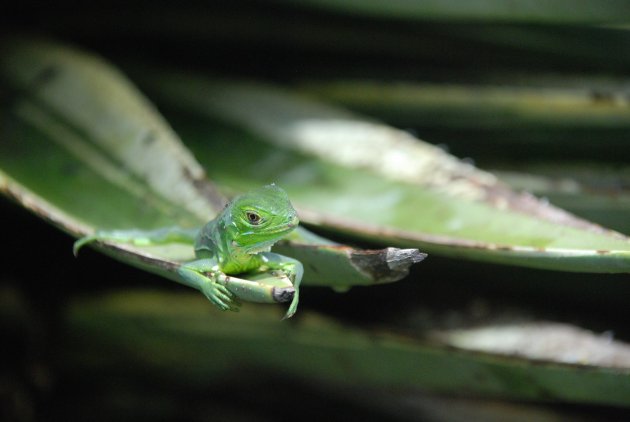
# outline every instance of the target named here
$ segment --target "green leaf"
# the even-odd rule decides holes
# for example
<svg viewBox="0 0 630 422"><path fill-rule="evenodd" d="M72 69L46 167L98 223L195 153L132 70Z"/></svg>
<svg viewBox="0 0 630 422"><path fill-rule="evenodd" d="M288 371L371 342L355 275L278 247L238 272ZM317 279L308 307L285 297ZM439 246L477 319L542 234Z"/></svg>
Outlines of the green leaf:
<svg viewBox="0 0 630 422"><path fill-rule="evenodd" d="M64 321L73 341L68 349L75 352L66 357L73 366L102 373L109 361L100 351L105 347L115 349L115 365L125 358L125 367L139 367L173 380L183 379L187 385L207 386L224 381L232 369L245 366L270 375L279 374L330 385L393 389L398 392L424 390L443 393L466 393L476 396L559 402L600 404L626 406L630 403L630 371L627 365L630 354L629 346L607 339L600 340L612 350L619 349L621 354L609 353L610 361L601 366L594 365L585 354L583 333L575 337L575 343L581 346L579 355L572 354L582 362L571 364L510 356L503 356L452 349L472 339L455 332L443 343L438 337L431 340L410 334L393 334L384 327L360 328L337 323L311 312L303 312L295 324L281 324L271 312L245 310L232 318L208 308L198 296L173 295L143 291L124 291L88 300L74 300L68 308ZM553 344L557 347L563 342L556 334ZM94 344L100 345L96 360Z"/></svg>
<svg viewBox="0 0 630 422"><path fill-rule="evenodd" d="M245 82L203 79L183 74L171 74L160 77L139 76L139 80L161 104L185 111L169 114L184 139L215 180L233 188L241 189L269 181L276 181L284 186L300 208L303 220L313 225L375 242L407 247L418 247L431 253L493 262L567 271L602 272L630 272L630 243L625 236L576 217L524 193L516 193L497 181L496 176L459 161L438 148L417 140L409 134L340 109L310 100L271 86ZM214 151L221 151L226 159L219 162L211 158ZM229 122L232 126L218 123L217 119Z"/></svg>
<svg viewBox="0 0 630 422"><path fill-rule="evenodd" d="M384 120L400 126L429 127L459 130L500 129L518 130L542 128L580 129L611 128L626 130L630 128L628 116L629 106L625 100L627 89L623 80L611 78L599 78L573 75L560 78L545 74L523 75L509 74L492 74L451 82L400 82L390 83L378 81L354 80L308 82L300 84L300 90L305 93Z"/></svg>
<svg viewBox="0 0 630 422"><path fill-rule="evenodd" d="M524 189L546 198L552 203L562 207L580 216L591 220L624 233L630 233L630 189L630 169L623 165L615 165L592 162L570 162L527 161L517 164L510 164L508 168L500 163L495 163L497 176L504 182L515 189Z"/></svg>
<svg viewBox="0 0 630 422"><path fill-rule="evenodd" d="M423 20L446 19L450 20L517 21L540 23L545 22L613 23L627 23L630 19L630 8L626 2L615 0L557 0L551 3L539 0L529 0L512 3L499 0L434 0L428 1L396 0L302 0L297 2L315 8L351 14L403 19Z"/></svg>
<svg viewBox="0 0 630 422"><path fill-rule="evenodd" d="M204 171L155 109L121 73L97 57L50 42L13 39L3 44L1 50L2 112L5 122L0 145L0 191L77 238L99 229L154 228L176 225L187 227L198 227L218 213L225 201L210 182L206 180ZM379 251L365 251L335 244L303 230L282 248L289 254L299 256L308 268L304 283L346 286L394 281L405 276L410 265L425 257L418 252L391 248ZM180 262L194 258L191 245L182 244L154 247L141 247L103 242L104 251L116 258L176 280L175 272ZM221 152L215 152L215 159L222 160Z"/></svg>

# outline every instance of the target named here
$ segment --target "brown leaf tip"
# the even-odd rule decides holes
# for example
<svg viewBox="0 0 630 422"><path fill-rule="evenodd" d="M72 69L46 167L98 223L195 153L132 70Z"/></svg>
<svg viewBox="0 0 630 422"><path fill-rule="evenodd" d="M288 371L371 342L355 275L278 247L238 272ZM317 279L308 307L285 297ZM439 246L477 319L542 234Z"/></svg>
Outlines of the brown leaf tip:
<svg viewBox="0 0 630 422"><path fill-rule="evenodd" d="M384 283L397 281L408 275L411 265L420 262L426 258L427 254L423 253L416 249L402 249L391 247L379 250L356 250L351 253L351 263L362 272L370 277L374 283Z"/></svg>
<svg viewBox="0 0 630 422"><path fill-rule="evenodd" d="M391 247L386 249L386 261L389 268L394 271L403 270L407 270L412 265L423 261L427 256L427 254L421 252L417 249L400 249Z"/></svg>

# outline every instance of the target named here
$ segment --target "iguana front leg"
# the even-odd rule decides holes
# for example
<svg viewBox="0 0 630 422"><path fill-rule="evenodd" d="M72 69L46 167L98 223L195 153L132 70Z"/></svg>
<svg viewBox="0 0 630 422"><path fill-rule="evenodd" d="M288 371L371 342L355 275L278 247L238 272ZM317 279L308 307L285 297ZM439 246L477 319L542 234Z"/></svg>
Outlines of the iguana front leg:
<svg viewBox="0 0 630 422"><path fill-rule="evenodd" d="M220 271L219 266L216 260L212 258L206 258L182 264L178 270L178 274L186 285L197 289L203 293L205 297L221 310L226 310L237 311L240 304L235 298L234 294L226 287L225 282L230 278Z"/></svg>
<svg viewBox="0 0 630 422"><path fill-rule="evenodd" d="M219 266L214 258L203 259L183 264L179 268L178 273L182 279L184 284L199 290L214 304L221 309L236 311L240 305L238 299L261 303L276 303L292 301L285 318L291 317L297 309L299 290L299 286L303 272L301 262L276 254L270 254L272 259L267 261L264 265L274 271L280 270L287 277L291 280L291 285L287 285L243 279L237 276L231 276L221 272ZM255 279L257 274L248 273Z"/></svg>
<svg viewBox="0 0 630 422"><path fill-rule="evenodd" d="M304 271L302 263L295 259L275 253L269 252L261 254L265 261L265 265L274 270L281 270L291 281L295 291L290 305L283 319L291 318L297 310L299 299L299 290Z"/></svg>

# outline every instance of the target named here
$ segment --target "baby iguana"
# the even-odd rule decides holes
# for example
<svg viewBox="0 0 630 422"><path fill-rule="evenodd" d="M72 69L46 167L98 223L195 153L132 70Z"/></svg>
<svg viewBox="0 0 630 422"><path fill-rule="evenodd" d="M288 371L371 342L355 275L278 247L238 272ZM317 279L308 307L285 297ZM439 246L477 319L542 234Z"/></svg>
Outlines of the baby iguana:
<svg viewBox="0 0 630 422"><path fill-rule="evenodd" d="M234 275L262 271L281 271L291 280L293 287L288 289L274 288L272 293L274 301L281 302L293 299L284 318L290 318L296 311L299 299L299 288L303 273L303 266L299 261L270 251L272 245L295 229L299 223L297 214L284 190L272 184L234 198L217 217L209 222L200 230L189 230L176 227L171 227L148 231L132 230L98 231L75 242L74 247L75 256L82 246L93 241L105 240L129 243L137 245L153 245L177 242L195 242L195 261L182 264L178 271L182 283L198 289L215 305L222 310L237 310L239 302L223 281L230 279L224 275ZM239 286L239 295L255 301L268 301L269 291L257 282Z"/></svg>

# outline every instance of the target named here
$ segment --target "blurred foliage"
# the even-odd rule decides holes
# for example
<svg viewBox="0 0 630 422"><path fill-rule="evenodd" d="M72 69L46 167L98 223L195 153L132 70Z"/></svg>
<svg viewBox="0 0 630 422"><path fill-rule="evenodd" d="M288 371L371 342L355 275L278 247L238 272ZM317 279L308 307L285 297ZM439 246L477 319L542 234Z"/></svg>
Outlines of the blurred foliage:
<svg viewBox="0 0 630 422"><path fill-rule="evenodd" d="M2 200L3 236L6 246L0 270L0 316L6 355L0 376L3 419L134 419L242 420L293 419L318 413L329 419L402 420L628 420L629 365L609 360L563 363L554 358L531 359L512 348L507 356L456 349L444 335L468 329L536 322L546 327L571 326L591 330L587 340L627 348L630 332L625 324L630 286L626 275L567 273L470 262L432 256L400 283L351 290L342 296L326 289L310 289L303 296L304 319L282 325L270 321L262 307L231 322L206 310L203 302L161 279L88 252L76 261L71 256L71 239ZM269 2L240 0L227 4L151 2L23 2L0 16L2 36L25 33L50 36L91 50L118 64L191 70L221 77L246 77L278 84L385 121L487 169L500 169L499 176L516 189L527 189L600 224L628 233L627 223L628 91L627 80L630 10L624 1L522 2L520 7L507 9L498 2L404 2ZM413 371L413 353L419 349L448 363L468 361L490 372L474 389L459 384L443 389L449 371ZM400 372L412 381L386 381L380 377L395 375L380 363L401 358L386 348L406 350L410 368ZM584 352L583 332L557 347ZM47 150L41 149L41 179L46 178ZM13 123L3 114L0 143ZM9 104L19 94L3 89L0 93ZM365 359L351 342L358 341L370 352ZM96 214L107 220L108 211L97 206ZM350 240L347 234L327 232L341 240ZM161 291L133 290L129 288L150 286ZM539 332L544 346L556 345ZM76 191L76 201L89 201ZM495 341L505 345L505 334Z"/></svg>

